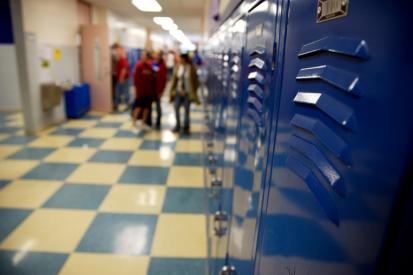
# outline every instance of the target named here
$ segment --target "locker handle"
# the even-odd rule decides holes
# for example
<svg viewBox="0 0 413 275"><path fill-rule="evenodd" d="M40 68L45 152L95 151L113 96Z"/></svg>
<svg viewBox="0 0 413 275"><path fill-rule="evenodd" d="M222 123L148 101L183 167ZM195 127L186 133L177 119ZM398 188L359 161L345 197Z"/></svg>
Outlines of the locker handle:
<svg viewBox="0 0 413 275"><path fill-rule="evenodd" d="M220 237L224 236L227 232L228 226L228 220L229 218L227 213L223 211L217 211L214 215L214 232L216 236Z"/></svg>
<svg viewBox="0 0 413 275"><path fill-rule="evenodd" d="M365 40L347 38L345 37L325 37L321 39L304 45L301 49L298 55L300 57L305 57L311 55L318 54L324 52L329 52L337 54L345 55L361 59L368 59L370 55L367 44Z"/></svg>
<svg viewBox="0 0 413 275"><path fill-rule="evenodd" d="M294 100L295 103L308 104L316 107L327 115L342 126L350 130L356 131L357 126L357 122L354 110L337 100L328 95L322 93L302 92L298 92L295 97Z"/></svg>
<svg viewBox="0 0 413 275"><path fill-rule="evenodd" d="M315 80L319 79L328 83L332 85L353 95L359 96L362 94L362 90L359 77L356 75L347 71L328 65L324 65L320 66L300 69L296 78L298 80Z"/></svg>
<svg viewBox="0 0 413 275"><path fill-rule="evenodd" d="M222 187L223 185L223 181L221 179L217 178L213 178L211 182L211 187L218 188Z"/></svg>
<svg viewBox="0 0 413 275"><path fill-rule="evenodd" d="M338 210L336 205L334 201L326 189L319 181L310 168L309 168L299 160L296 157L288 156L286 161L286 165L291 171L302 179L310 190L326 214L329 219L337 226L339 226L340 220Z"/></svg>

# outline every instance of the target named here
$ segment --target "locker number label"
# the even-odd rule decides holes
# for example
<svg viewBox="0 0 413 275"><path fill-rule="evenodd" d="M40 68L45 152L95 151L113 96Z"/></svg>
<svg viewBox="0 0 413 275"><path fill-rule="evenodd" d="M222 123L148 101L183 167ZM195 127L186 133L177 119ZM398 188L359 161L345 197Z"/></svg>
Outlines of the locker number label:
<svg viewBox="0 0 413 275"><path fill-rule="evenodd" d="M347 16L348 12L348 10L349 0L318 0L317 9L317 23L321 23L330 20L342 17Z"/></svg>

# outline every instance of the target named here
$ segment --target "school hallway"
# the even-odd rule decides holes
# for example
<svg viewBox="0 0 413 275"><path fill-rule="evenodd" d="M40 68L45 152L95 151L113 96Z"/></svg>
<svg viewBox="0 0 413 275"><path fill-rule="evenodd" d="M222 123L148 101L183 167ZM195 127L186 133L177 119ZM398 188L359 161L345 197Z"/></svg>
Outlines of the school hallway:
<svg viewBox="0 0 413 275"><path fill-rule="evenodd" d="M409 37L412 28L411 1L293 0L1 0L0 5L0 181L0 275L383 275L406 274L411 268L413 245L413 93L410 83L413 59ZM163 113L160 131L156 114L162 103ZM181 115L174 113L180 107Z"/></svg>
<svg viewBox="0 0 413 275"><path fill-rule="evenodd" d="M161 131L152 130L136 135L132 133L129 113L121 112L104 115L90 113L80 119L72 120L32 137L23 135L23 119L20 113L0 112L0 274L12 275L17 274L62 275L77 274L170 274L204 274L207 254L207 243L203 169L201 153L203 149L201 138L204 125L202 106L192 106L191 114L192 134L188 136L173 134L171 130L175 122L172 105L163 101L164 109Z"/></svg>

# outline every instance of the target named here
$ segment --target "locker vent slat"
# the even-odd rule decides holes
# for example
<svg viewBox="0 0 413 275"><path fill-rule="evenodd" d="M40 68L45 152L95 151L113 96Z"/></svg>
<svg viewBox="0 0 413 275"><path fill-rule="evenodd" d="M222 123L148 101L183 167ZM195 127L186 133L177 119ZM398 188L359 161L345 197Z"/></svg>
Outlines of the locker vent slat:
<svg viewBox="0 0 413 275"><path fill-rule="evenodd" d="M351 108L330 96L324 93L298 92L295 97L294 100L295 103L308 104L316 107L322 111L339 124L344 127L353 131L356 131L357 126L357 122L354 111Z"/></svg>
<svg viewBox="0 0 413 275"><path fill-rule="evenodd" d="M288 156L286 162L286 166L304 181L318 202L324 210L326 214L331 221L338 226L340 221L338 210L333 199L329 193L326 189L314 174L309 167L304 164L298 159L292 156Z"/></svg>
<svg viewBox="0 0 413 275"><path fill-rule="evenodd" d="M346 142L323 123L320 120L309 117L302 115L296 114L291 121L291 125L304 129L310 132L327 148L332 152L339 158L347 164L352 164L350 148Z"/></svg>
<svg viewBox="0 0 413 275"><path fill-rule="evenodd" d="M338 68L329 64L313 65L319 56L325 52L333 54L337 58L342 58L346 61L351 62L348 56L361 61L366 60L370 57L367 43L363 40L344 37L325 37L304 45L298 54L304 64L311 55L312 67L302 66L295 79L301 86L293 100L297 107L297 111L307 109L305 114L294 113L290 123L293 131L289 141L290 148L287 152L287 168L302 179L306 184L330 220L335 224L339 225L339 215L337 206L327 190L316 176L320 174L326 178L333 190L343 197L346 193L345 179L341 176L339 171L323 151L328 150L339 160L348 165L357 165L352 163L350 145L339 135L339 129L347 130L348 135L357 131L357 120L355 112L350 102L359 100L363 93L360 76L356 73ZM329 90L321 92L322 85L314 91L315 81L328 83L334 88L345 92L349 99L345 101L339 99ZM308 82L312 82L312 90L304 88ZM323 119L330 120L335 123L324 123ZM317 112L308 112L308 108L312 108ZM306 165L307 161L312 163L311 168ZM323 113L327 116L319 116L318 111ZM320 173L316 173L311 169L318 169ZM303 135L303 130L311 136ZM318 142L313 142L311 137L315 138Z"/></svg>
<svg viewBox="0 0 413 275"><path fill-rule="evenodd" d="M320 66L300 69L296 78L298 80L321 80L326 82L342 90L354 95L359 96L362 94L362 90L359 77L356 75L347 71L328 65L324 65Z"/></svg>
<svg viewBox="0 0 413 275"><path fill-rule="evenodd" d="M361 59L368 59L370 55L369 52L366 41L358 39L353 39L345 37L325 37L321 39L304 45L301 49L298 55L300 58L304 57L317 54L324 52L329 52L331 53L345 55Z"/></svg>
<svg viewBox="0 0 413 275"><path fill-rule="evenodd" d="M346 192L346 188L344 183L340 175L336 169L327 159L322 152L318 149L316 145L306 140L295 135L290 137L289 142L290 147L303 155L313 163L327 180L332 187L340 196L344 196Z"/></svg>

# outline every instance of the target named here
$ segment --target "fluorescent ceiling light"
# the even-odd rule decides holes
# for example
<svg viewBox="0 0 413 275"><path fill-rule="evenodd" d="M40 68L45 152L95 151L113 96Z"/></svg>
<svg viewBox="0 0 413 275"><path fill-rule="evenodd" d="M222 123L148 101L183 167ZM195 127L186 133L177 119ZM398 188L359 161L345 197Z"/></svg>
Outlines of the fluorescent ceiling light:
<svg viewBox="0 0 413 275"><path fill-rule="evenodd" d="M169 17L154 17L153 20L156 24L161 25L169 24L173 24L175 22Z"/></svg>
<svg viewBox="0 0 413 275"><path fill-rule="evenodd" d="M187 39L185 35L182 31L178 29L179 30L171 30L169 33L177 40L181 42L186 40Z"/></svg>
<svg viewBox="0 0 413 275"><path fill-rule="evenodd" d="M132 0L132 4L138 9L145 12L158 12L162 11L162 7L160 5L156 0Z"/></svg>
<svg viewBox="0 0 413 275"><path fill-rule="evenodd" d="M170 31L173 30L177 30L178 28L179 27L175 24L174 23L170 24L165 24L161 26L164 30Z"/></svg>
<svg viewBox="0 0 413 275"><path fill-rule="evenodd" d="M180 46L182 50L194 51L196 48L196 46L192 43L182 43Z"/></svg>
<svg viewBox="0 0 413 275"><path fill-rule="evenodd" d="M170 35L174 37L177 41L186 46L186 48L193 48L194 46L193 44L188 38L182 31L178 29L179 30L171 30L169 31Z"/></svg>

